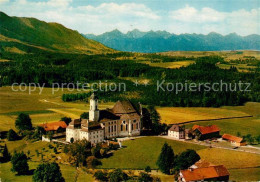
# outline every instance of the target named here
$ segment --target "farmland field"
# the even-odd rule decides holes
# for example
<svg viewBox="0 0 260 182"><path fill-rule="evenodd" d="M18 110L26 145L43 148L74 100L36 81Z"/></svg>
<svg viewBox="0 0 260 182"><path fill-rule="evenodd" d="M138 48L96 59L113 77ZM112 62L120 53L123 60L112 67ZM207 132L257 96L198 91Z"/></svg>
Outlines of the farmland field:
<svg viewBox="0 0 260 182"><path fill-rule="evenodd" d="M260 116L259 112L260 108L260 103L247 102L244 106L226 106L219 108L193 108L189 107L185 108L175 107L158 107L157 110L161 117L161 121L168 124L171 124L184 122L198 120L210 120L208 121L203 121L193 122L185 125L188 128L192 127L194 124L205 125L209 125L216 124L221 129L221 133L227 133L235 135L239 132L243 135L250 134L255 136L260 134L260 128L258 127L260 123ZM245 116L252 116L254 117L236 118L231 117L242 117ZM232 118L230 119L221 119L222 118ZM222 120L213 120L215 119L220 119Z"/></svg>
<svg viewBox="0 0 260 182"><path fill-rule="evenodd" d="M217 56L222 56L226 59L224 60L229 60L242 58L250 56L254 56L255 58L260 59L260 55L259 51L250 51L245 50L241 51L174 51L158 53L158 54L162 55L173 56L178 56L195 57L210 56L214 56L219 55Z"/></svg>
<svg viewBox="0 0 260 182"><path fill-rule="evenodd" d="M216 119L227 118L238 117L249 116L251 115L244 112L235 110L229 110L221 108L206 108L194 107L196 108L188 107L159 107L157 108L156 108L161 117L161 121L164 123L168 124L172 124L186 122L197 120L203 120Z"/></svg>
<svg viewBox="0 0 260 182"><path fill-rule="evenodd" d="M209 161L217 165L222 164L226 166L230 171L231 175L231 179L236 180L240 180L240 176L244 179L259 179L259 175L257 174L258 168L260 161L260 156L256 154L246 153L235 151L228 150L224 149L218 149L214 148L210 149L200 145L185 143L177 141L156 137L144 137L137 139L124 141L123 144L124 148L117 151L109 158L102 159L102 166L99 168L127 168L142 169L149 165L152 168L157 168L156 161L159 155L162 145L166 142L173 148L175 155L187 149L195 149L202 159ZM236 168L248 168L248 167L252 168L253 173L248 173L249 170L244 170L241 174Z"/></svg>
<svg viewBox="0 0 260 182"><path fill-rule="evenodd" d="M30 94L28 92L17 91L19 92L12 91L11 87L0 87L0 101L1 99L0 106L0 131L5 131L11 128L15 129L14 128L14 123L16 118L19 113L23 112L29 114L32 120L33 125L41 124L44 122L50 122L59 121L63 117L68 116L66 117L78 118L83 112L87 112L89 109L89 104L82 102L64 102L60 99L63 93L70 93L68 90L64 89L64 91L58 91L52 94L52 88L44 88L40 95L38 86L36 90ZM104 109L112 106L113 103L103 103L99 105L101 109ZM14 87L16 89L18 88Z"/></svg>
<svg viewBox="0 0 260 182"><path fill-rule="evenodd" d="M172 146L173 149L175 154L177 154L187 149L191 149L198 150L205 148L206 147L198 145L192 144L184 143L176 141L164 139L156 137L142 137L142 138L131 140L124 141L123 144L124 148L119 150L115 152L114 153L112 157L102 159L102 164L101 168L126 168L143 169L148 165L152 168L157 168L156 164L155 164L160 152L161 148L165 142Z"/></svg>
<svg viewBox="0 0 260 182"><path fill-rule="evenodd" d="M257 68L255 65L251 65L246 63L232 63L232 61L237 60L247 60L248 58L252 59L258 59L259 63L260 55L259 51L248 51L244 50L242 51L177 51L158 53L158 54L166 56L181 56L189 58L195 58L205 56L221 56L226 62L226 64L217 64L218 67L222 69L229 69L231 65L237 68L239 72L246 72L254 70ZM151 66L155 66L169 68L178 68L182 66L188 66L188 65L193 63L195 61L177 61L179 62L159 63L150 63L152 62L146 63Z"/></svg>
<svg viewBox="0 0 260 182"><path fill-rule="evenodd" d="M1 172L0 170L1 177L1 181L6 182L13 182L11 181L24 182L24 181L28 182L32 181L32 175L24 175L18 176L13 173L10 171L11 167L11 163L9 162L7 163L5 163L1 164ZM71 166L63 165L59 164L59 165L61 169L62 175L65 179L65 181L73 181L75 180L76 168ZM77 182L91 181L95 181L94 180L91 174L87 174L80 170ZM37 168L38 164L41 164L38 162L28 162L29 164L29 169L32 170Z"/></svg>
<svg viewBox="0 0 260 182"><path fill-rule="evenodd" d="M145 62L141 62L144 63L145 63L151 66L158 67L169 68L174 69L187 66L191 64L195 63L195 61L183 61L169 62L165 62L155 63L147 61Z"/></svg>

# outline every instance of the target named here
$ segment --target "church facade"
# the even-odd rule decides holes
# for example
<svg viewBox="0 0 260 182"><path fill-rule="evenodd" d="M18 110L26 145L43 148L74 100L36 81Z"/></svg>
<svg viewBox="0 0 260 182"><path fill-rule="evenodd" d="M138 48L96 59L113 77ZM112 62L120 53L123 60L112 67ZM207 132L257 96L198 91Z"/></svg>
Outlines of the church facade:
<svg viewBox="0 0 260 182"><path fill-rule="evenodd" d="M99 110L98 105L98 100L97 96L93 93L90 98L89 119L75 119L70 123L66 129L66 141L69 142L73 142L73 141L85 139L95 144L104 141L102 140L118 137L138 136L141 132L141 117L139 113L130 102L126 100L124 101L117 101L113 108L104 110Z"/></svg>

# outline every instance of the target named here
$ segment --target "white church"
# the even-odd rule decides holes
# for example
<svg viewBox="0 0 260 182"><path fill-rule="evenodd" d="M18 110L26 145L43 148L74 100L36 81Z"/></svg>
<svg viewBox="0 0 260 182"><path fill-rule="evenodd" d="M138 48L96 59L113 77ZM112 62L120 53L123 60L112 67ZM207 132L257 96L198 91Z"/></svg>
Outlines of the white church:
<svg viewBox="0 0 260 182"><path fill-rule="evenodd" d="M90 98L89 119L75 119L71 121L66 129L66 142L72 142L78 140L86 139L87 140L94 144L101 142L106 139L118 137L138 136L141 132L141 118L139 113L129 101L117 101L113 108L104 110L98 110L98 100L97 96L93 93Z"/></svg>

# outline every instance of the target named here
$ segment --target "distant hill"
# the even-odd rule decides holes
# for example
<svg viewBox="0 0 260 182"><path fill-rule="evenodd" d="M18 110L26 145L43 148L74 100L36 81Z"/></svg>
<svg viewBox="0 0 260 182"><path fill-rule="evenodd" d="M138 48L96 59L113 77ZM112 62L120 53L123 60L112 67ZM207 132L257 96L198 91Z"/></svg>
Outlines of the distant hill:
<svg viewBox="0 0 260 182"><path fill-rule="evenodd" d="M56 23L47 23L34 18L11 17L0 11L0 44L1 50L8 50L23 53L29 51L33 49L37 49L61 52L72 53L100 54L101 53L112 52L113 50L105 46L100 43L93 40L87 39L80 34L76 31L67 28L60 24Z"/></svg>
<svg viewBox="0 0 260 182"><path fill-rule="evenodd" d="M197 34L182 34L178 35L174 34L164 31L156 31L142 32L136 29L128 32L125 35L118 30L114 30L100 35L86 34L84 36L102 43L107 46L117 50L123 51L142 52L150 53L153 52L180 51L209 51L232 50L260 50L260 35L240 36L234 33L224 36L220 34L212 32L207 35Z"/></svg>

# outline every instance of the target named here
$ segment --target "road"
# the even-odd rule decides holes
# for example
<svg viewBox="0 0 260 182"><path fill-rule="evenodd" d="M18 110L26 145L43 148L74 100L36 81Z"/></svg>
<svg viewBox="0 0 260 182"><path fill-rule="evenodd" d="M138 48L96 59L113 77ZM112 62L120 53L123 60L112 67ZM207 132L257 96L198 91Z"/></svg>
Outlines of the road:
<svg viewBox="0 0 260 182"><path fill-rule="evenodd" d="M201 145L214 148L226 149L227 150L237 151L250 153L259 154L260 156L260 148L256 147L242 147L236 149L230 148L233 146L228 147L220 146L216 146L214 143L208 144L204 142L196 142L192 140L178 140L168 136L156 136L159 137L164 138L166 139L178 141L183 142L194 144ZM256 150L254 151L250 151L253 149L252 148Z"/></svg>

